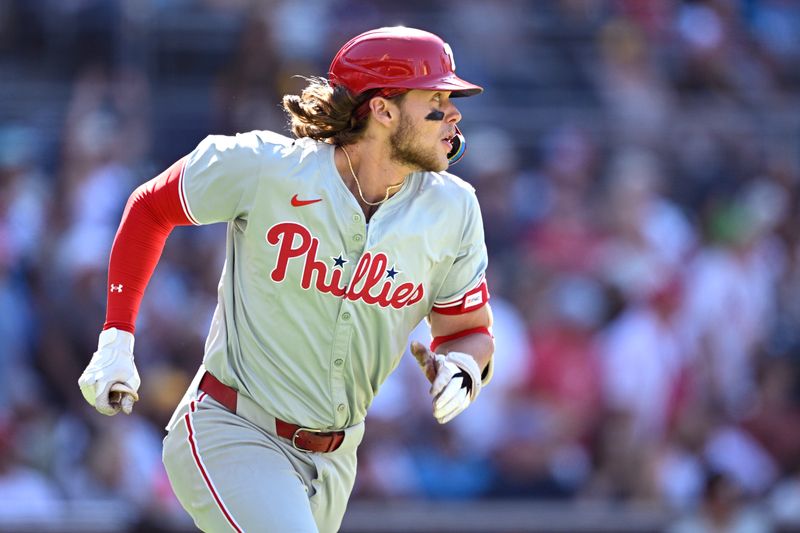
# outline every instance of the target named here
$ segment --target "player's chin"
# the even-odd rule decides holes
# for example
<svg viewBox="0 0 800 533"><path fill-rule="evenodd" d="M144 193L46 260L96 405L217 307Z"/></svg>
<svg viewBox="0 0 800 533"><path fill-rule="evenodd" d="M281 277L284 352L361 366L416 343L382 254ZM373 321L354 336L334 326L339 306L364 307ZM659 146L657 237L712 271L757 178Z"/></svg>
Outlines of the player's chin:
<svg viewBox="0 0 800 533"><path fill-rule="evenodd" d="M443 162L436 161L436 164L431 164L422 170L430 172L441 172L447 170L449 167L449 163L445 157Z"/></svg>
<svg viewBox="0 0 800 533"><path fill-rule="evenodd" d="M449 166L449 161L447 157L448 152L444 150L444 144L442 144L443 148L439 149L434 149L427 151L420 151L415 154L414 163L418 170L430 172L440 172L446 170Z"/></svg>

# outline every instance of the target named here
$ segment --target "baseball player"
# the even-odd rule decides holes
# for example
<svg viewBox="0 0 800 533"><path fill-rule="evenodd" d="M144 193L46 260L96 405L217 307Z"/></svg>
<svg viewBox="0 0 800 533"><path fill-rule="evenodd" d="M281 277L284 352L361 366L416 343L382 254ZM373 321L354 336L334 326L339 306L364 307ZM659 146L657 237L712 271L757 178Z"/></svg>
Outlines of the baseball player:
<svg viewBox="0 0 800 533"><path fill-rule="evenodd" d="M485 273L487 258L479 207L472 187L444 170L465 151L454 98L479 94L483 89L456 76L452 49L435 34L411 28L394 27L371 30L348 41L333 59L327 79L311 78L300 96L286 95L283 100L295 140L269 131L209 137L163 173L135 190L127 204L110 254L107 314L96 352L78 382L85 399L103 414L130 413L141 382L133 360L135 318L143 293L170 231L176 226L227 222L226 258L202 365L167 427L162 457L175 494L200 529L207 531L337 532L354 482L357 448L363 436L365 414L380 386L397 365L413 328L427 317L434 337L429 348L414 342L410 348L431 383L433 417L444 424L464 410L491 378L493 346Z"/></svg>

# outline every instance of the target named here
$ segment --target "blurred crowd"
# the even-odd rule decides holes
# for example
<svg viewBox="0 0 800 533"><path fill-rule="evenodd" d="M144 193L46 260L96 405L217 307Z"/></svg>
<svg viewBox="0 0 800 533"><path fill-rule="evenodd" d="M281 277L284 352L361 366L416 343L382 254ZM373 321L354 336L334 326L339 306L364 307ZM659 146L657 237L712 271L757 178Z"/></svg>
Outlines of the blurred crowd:
<svg viewBox="0 0 800 533"><path fill-rule="evenodd" d="M686 2L650 0L441 1L421 2L198 0L15 0L0 4L0 117L0 520L59 514L71 500L88 499L124 503L140 527L186 527L187 519L172 495L159 457L163 427L200 363L224 252L225 227L179 228L172 235L145 297L137 325L136 357L143 384L134 415L104 418L84 403L76 383L93 350L104 318L107 257L124 204L131 191L187 152L207 134L266 129L287 132L279 98L305 84L292 75L324 75L332 54L348 37L372 27L401 23L437 32L453 44L461 75L485 86L486 93L462 105L468 154L452 171L475 185L484 216L497 350L495 378L473 407L444 427L432 419L426 383L408 353L382 390L368 416L353 499L529 499L571 501L648 502L674 513L673 531L702 531L731 526L770 532L776 523L800 522L800 72L800 3L789 0L717 0ZM430 335L423 322L413 336L424 341Z"/></svg>

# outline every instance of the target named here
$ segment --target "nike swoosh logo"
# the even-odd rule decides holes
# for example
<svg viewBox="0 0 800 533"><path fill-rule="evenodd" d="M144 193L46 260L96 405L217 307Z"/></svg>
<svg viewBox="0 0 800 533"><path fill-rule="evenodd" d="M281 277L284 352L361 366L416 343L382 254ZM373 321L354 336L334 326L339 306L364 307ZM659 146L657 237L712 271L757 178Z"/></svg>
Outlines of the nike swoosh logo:
<svg viewBox="0 0 800 533"><path fill-rule="evenodd" d="M291 199L291 205L295 207L305 206L316 203L323 200L320 198L308 200L300 200L297 193Z"/></svg>

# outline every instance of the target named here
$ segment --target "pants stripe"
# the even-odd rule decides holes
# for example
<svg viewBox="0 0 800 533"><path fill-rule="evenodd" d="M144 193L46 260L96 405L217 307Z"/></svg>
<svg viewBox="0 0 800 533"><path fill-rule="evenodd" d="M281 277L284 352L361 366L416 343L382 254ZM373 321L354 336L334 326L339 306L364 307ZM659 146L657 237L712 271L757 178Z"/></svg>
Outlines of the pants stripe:
<svg viewBox="0 0 800 533"><path fill-rule="evenodd" d="M220 510L234 530L239 533L243 532L227 509L214 486L198 452L195 433L192 423L192 419L191 415L196 409L196 404L204 399L206 395L204 392L197 401L192 401L190 405L190 412L184 416L185 423L188 431L188 439L195 463L203 478L206 485Z"/></svg>

